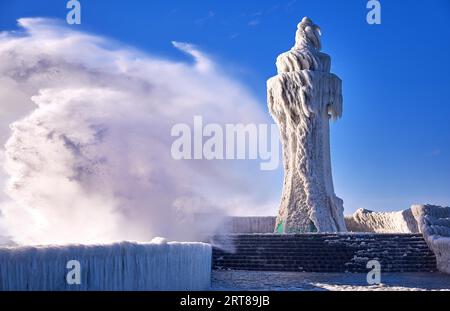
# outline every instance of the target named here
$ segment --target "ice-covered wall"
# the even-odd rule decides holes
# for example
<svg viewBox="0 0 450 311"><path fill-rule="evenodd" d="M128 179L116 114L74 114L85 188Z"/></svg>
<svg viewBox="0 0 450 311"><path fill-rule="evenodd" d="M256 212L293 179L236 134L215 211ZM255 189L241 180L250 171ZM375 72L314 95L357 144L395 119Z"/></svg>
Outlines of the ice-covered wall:
<svg viewBox="0 0 450 311"><path fill-rule="evenodd" d="M275 226L276 221L276 217L272 216L251 216L247 217L226 217L221 227L221 232L228 233L272 233Z"/></svg>
<svg viewBox="0 0 450 311"><path fill-rule="evenodd" d="M419 233L417 222L412 213L411 209L395 212L375 212L363 209L359 209L352 215L345 216L345 221L348 231L353 232L393 233ZM273 226L276 220L276 216L255 216L253 217L227 217L221 228L221 232L234 233L273 233Z"/></svg>
<svg viewBox="0 0 450 311"><path fill-rule="evenodd" d="M430 205L414 205L411 209L413 214L418 221L420 230L423 234L425 239L437 258L437 266L438 270L450 274L450 207L442 207Z"/></svg>
<svg viewBox="0 0 450 311"><path fill-rule="evenodd" d="M211 245L202 243L191 243L163 242L142 244L126 242L108 245L82 245L0 248L0 290L60 290L64 291L91 290L184 290L207 290L210 286L211 262ZM65 267L70 260L76 260L80 262L81 285L69 285L66 280L67 273L72 270Z"/></svg>
<svg viewBox="0 0 450 311"><path fill-rule="evenodd" d="M355 232L393 233L415 233L419 232L417 222L412 213L411 209L395 212L375 212L363 209L358 209L353 215L345 217L346 224L348 231Z"/></svg>

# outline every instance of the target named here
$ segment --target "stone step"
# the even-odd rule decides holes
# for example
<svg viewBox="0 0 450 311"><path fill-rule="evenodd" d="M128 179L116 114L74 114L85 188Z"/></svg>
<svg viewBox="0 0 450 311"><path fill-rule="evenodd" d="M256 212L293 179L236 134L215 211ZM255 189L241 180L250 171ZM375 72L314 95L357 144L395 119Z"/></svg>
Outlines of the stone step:
<svg viewBox="0 0 450 311"><path fill-rule="evenodd" d="M366 267L365 262L364 264L348 263L334 263L317 261L313 263L305 261L281 260L269 260L265 261L251 260L246 261L219 261L215 262L215 266L247 265L271 265L275 264L279 265L292 266L292 265L306 267L324 266L333 267L340 267L344 268L349 267ZM419 267L421 266L434 267L433 262L380 262L382 269L392 267Z"/></svg>
<svg viewBox="0 0 450 311"><path fill-rule="evenodd" d="M268 249L279 250L283 250L290 249L302 251L313 250L330 249L334 250L339 249L350 249L356 251L360 249L377 251L395 251L400 252L401 250L410 252L419 251L425 251L429 249L428 246L421 246L413 247L409 245L398 245L390 247L380 244L378 245L359 246L345 245L338 245L340 246L332 245L322 245L307 247L309 246L281 245L262 245L244 246L240 246L216 247L216 249L221 250L228 252L232 250L263 250Z"/></svg>
<svg viewBox="0 0 450 311"><path fill-rule="evenodd" d="M214 259L227 258L241 258L239 257L247 258L251 257L258 258L306 258L311 259L318 258L322 258L326 256L331 256L334 254L328 253L304 254L295 253L289 254L282 254L270 253L266 254L262 253L258 254L252 253L237 253L236 255L222 254L214 254L213 257ZM428 254L420 254L404 256L371 254L363 253L357 254L338 254L333 258L354 258L355 256L359 257L377 259L377 260L384 259L418 259L423 260L428 259L433 260L436 258L432 255Z"/></svg>
<svg viewBox="0 0 450 311"><path fill-rule="evenodd" d="M235 243L244 244L275 244L293 244L304 245L327 244L331 245L336 244L344 244L361 243L360 240L331 240L333 241L327 240L309 240L301 241L293 239L294 240L280 240L273 239L269 240L240 240L218 241L214 241L213 245L218 245L237 244ZM420 245L426 243L422 240L369 240L364 240L363 242L366 244L380 244L378 243L387 244L416 244Z"/></svg>
<svg viewBox="0 0 450 311"><path fill-rule="evenodd" d="M333 267L331 268L325 268L319 267L310 269L306 269L294 267L289 267L285 266L281 267L275 266L246 266L248 267L240 266L234 267L228 267L224 268L220 267L214 267L215 270L238 270L261 271L288 272L304 272L327 273L367 273L369 269L360 268L338 269ZM437 270L435 268L419 267L413 267L409 268L405 268L385 269L381 271L388 273L414 273L421 272L419 273L428 272L434 272Z"/></svg>
<svg viewBox="0 0 450 311"><path fill-rule="evenodd" d="M264 255L260 256L252 254L239 254L237 255L214 255L213 258L215 260L250 260L254 259L263 260L271 259L278 260L310 260L321 259L324 257L323 254L313 255L296 255L290 256L280 255L276 256ZM387 260L410 261L417 260L424 261L428 260L430 261L434 261L435 257L430 255L404 256L365 256L368 254L362 254L367 258L376 260L380 261ZM348 256L337 256L332 260L346 259L350 259L355 258L350 255Z"/></svg>
<svg viewBox="0 0 450 311"><path fill-rule="evenodd" d="M262 264L255 263L243 264L236 264L230 263L226 265L215 265L213 268L217 270L251 270L270 271L269 269L277 268L273 271L294 271L317 272L363 272L367 273L368 269L364 266L353 266L349 265L347 266L343 265L337 266L323 264L311 265L310 266L301 264L270 263ZM418 265L398 265L382 266L381 271L388 272L431 272L436 270L433 265Z"/></svg>
<svg viewBox="0 0 450 311"><path fill-rule="evenodd" d="M378 236L324 236L316 235L301 236L295 235L279 237L275 235L263 236L252 235L246 236L238 236L237 235L224 237L222 236L217 236L210 238L213 240L223 240L221 241L230 240L270 240L274 239L279 240L298 240L303 241L322 240L344 240L342 239L351 240L388 240L392 241L411 240L421 240L422 236L382 236L384 235Z"/></svg>
<svg viewBox="0 0 450 311"><path fill-rule="evenodd" d="M399 246L415 248L416 247L427 247L427 244L424 242L412 242L398 243L400 242L392 243L381 243L383 242L373 243L367 242L362 244L358 242L346 243L329 243L325 242L307 243L291 243L277 242L275 241L270 243L262 242L243 243L241 242L232 243L212 244L218 248L224 248L232 246L251 247L258 246L265 247L263 246L278 247L317 247L328 246L332 247L334 246L338 247L344 245L356 247L364 247L377 246L381 245L387 247L397 247Z"/></svg>
<svg viewBox="0 0 450 311"><path fill-rule="evenodd" d="M309 241L305 242L299 241L281 241L277 240L263 241L245 241L237 240L235 241L229 241L220 243L216 243L212 244L217 246L224 245L256 245L254 244L263 245L300 245L298 246L305 245L321 245L325 244L329 245L352 244L361 244L361 241L341 241L337 240L333 241ZM377 244L394 245L426 245L425 241L364 241L363 245Z"/></svg>
<svg viewBox="0 0 450 311"><path fill-rule="evenodd" d="M218 235L210 237L214 240L219 239L227 240L225 239L254 239L258 240L271 239L280 239L278 240L287 239L340 239L338 240L347 239L361 239L365 240L372 239L384 239L382 240L391 239L395 240L404 239L422 239L422 234L364 234L360 235L354 234L340 234L336 235L322 234L261 234L230 234L228 235Z"/></svg>
<svg viewBox="0 0 450 311"><path fill-rule="evenodd" d="M331 252L309 253L292 252L290 253L286 252L282 253L268 252L239 252L235 254L219 253L214 253L213 258L227 257L228 258L236 258L240 256L245 257L260 257L267 258L265 257L282 258L306 258L310 259L319 258L353 258L354 256L372 258L408 258L433 259L436 257L434 255L429 253L425 254L417 253L419 254L408 254L405 256L402 254L380 254L368 253L362 252L357 254L355 253L336 253Z"/></svg>
<svg viewBox="0 0 450 311"><path fill-rule="evenodd" d="M214 260L237 259L285 259L314 260L323 258L330 254L323 253L319 254L302 254L282 255L276 254L272 255L262 254L259 257L258 254L239 254L237 255L214 255L213 258ZM376 256L368 254L358 254L357 256L360 258L366 258L379 261L384 260L418 260L423 261L427 260L434 261L435 257L430 255L400 256L394 256L390 255L384 256ZM346 259L350 260L356 257L353 253L348 255L338 255L334 256L333 260L342 260Z"/></svg>
<svg viewBox="0 0 450 311"><path fill-rule="evenodd" d="M417 234L306 234L302 235L260 234L245 234L241 235L216 236L212 239L215 245L213 249L213 269L240 269L244 270L279 271L335 272L367 272L367 261L376 259L380 262L383 271L396 272L428 272L436 270L436 260L434 255L429 249L422 236Z"/></svg>
<svg viewBox="0 0 450 311"><path fill-rule="evenodd" d="M310 253L329 251L334 253L347 252L345 253L353 252L364 251L368 253L381 254L386 253L399 254L403 255L405 253L409 254L420 253L431 253L428 247L420 248L400 248L402 247L395 248L371 247L367 249L363 248L350 248L352 247L341 248L327 247L325 246L323 247L300 248L294 247L287 247L283 248L277 247L267 247L239 248L219 249L215 248L217 253L225 253L230 254L240 252L271 252L280 254L280 252Z"/></svg>
<svg viewBox="0 0 450 311"><path fill-rule="evenodd" d="M336 271L347 270L351 268L361 268L367 270L366 265L358 264L344 264L346 263L338 264L330 264L326 262L318 262L315 264L309 264L305 262L300 262L294 261L290 262L284 261L274 261L266 262L252 261L247 262L218 262L213 266L218 267L235 267L252 265L257 266L264 266L276 264L287 267L292 266L301 267L305 269L309 269L314 272L313 268L324 266L329 267L336 269ZM381 270L391 269L395 269L400 270L404 268L411 267L426 267L433 270L436 267L431 263L381 263Z"/></svg>
<svg viewBox="0 0 450 311"><path fill-rule="evenodd" d="M277 247L292 246L299 247L306 246L310 247L319 246L339 246L344 245L362 247L368 247L372 245L376 246L381 245L388 247L395 247L399 246L410 247L426 247L427 245L424 241L418 242L392 242L388 243L382 242L336 242L332 243L326 242L313 242L309 243L287 242L278 241L268 242L244 242L239 241L235 242L231 242L219 244L213 244L218 247L235 246L249 247L258 246L268 246Z"/></svg>
<svg viewBox="0 0 450 311"><path fill-rule="evenodd" d="M223 261L225 262L217 262L214 266L230 267L237 266L253 265L258 266L280 265L283 266L292 266L301 267L305 269L319 267L323 266L337 269L338 271L348 269L351 267L355 267L359 268L366 269L366 265L358 264L332 264L325 262L318 262L314 264L309 264L303 261L255 261L239 262L235 261L229 262ZM387 263L381 262L381 270L392 269L397 269L397 270L409 267L426 267L432 269L434 268L434 264L430 262L430 263L404 262L389 262Z"/></svg>
<svg viewBox="0 0 450 311"><path fill-rule="evenodd" d="M354 245L356 246L348 245L325 245L327 244L315 245L262 245L256 244L254 245L232 245L216 247L218 250L222 249L226 250L231 249L238 249L243 250L250 249L296 249L300 250L321 249L325 248L334 249L338 249L344 246L347 248L355 249L359 248L364 249L378 249L383 246L383 250L394 250L403 249L411 251L418 250L424 251L428 249L428 245L419 245L415 246L409 245L405 245L387 246L382 244L374 245Z"/></svg>

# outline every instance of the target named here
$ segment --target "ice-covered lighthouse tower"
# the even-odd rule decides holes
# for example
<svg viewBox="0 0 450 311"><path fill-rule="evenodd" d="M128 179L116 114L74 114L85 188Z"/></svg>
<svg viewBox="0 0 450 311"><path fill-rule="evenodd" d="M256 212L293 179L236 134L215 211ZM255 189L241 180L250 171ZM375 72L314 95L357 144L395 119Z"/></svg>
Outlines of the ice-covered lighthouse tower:
<svg viewBox="0 0 450 311"><path fill-rule="evenodd" d="M335 75L330 72L331 59L327 54L321 53L320 29L309 18L305 17L298 26L295 46L289 51L280 55L276 63L278 74L267 81L269 111L279 126L281 143L283 148L284 180L283 191L275 231L281 233L326 232L346 231L343 212L343 201L335 195L334 191L331 168L329 132L329 120L340 118L342 113L342 101L341 80Z"/></svg>

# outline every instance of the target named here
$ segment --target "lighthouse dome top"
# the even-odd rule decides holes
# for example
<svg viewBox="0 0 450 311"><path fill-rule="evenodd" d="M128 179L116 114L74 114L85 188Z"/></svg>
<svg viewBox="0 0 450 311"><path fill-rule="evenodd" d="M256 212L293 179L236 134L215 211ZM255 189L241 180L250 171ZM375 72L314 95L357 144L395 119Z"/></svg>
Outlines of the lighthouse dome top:
<svg viewBox="0 0 450 311"><path fill-rule="evenodd" d="M294 46L288 51L278 56L276 64L278 73L283 73L307 70L325 72L330 72L331 66L331 58L327 54L320 52L321 48L321 31L318 25L314 24L310 18L304 17L298 25L296 35L296 41Z"/></svg>
<svg viewBox="0 0 450 311"><path fill-rule="evenodd" d="M321 50L321 38L320 40L321 32L319 25L314 24L312 20L308 17L304 17L300 23L298 24L298 28L296 34L296 39L295 48L308 47L312 47L318 50Z"/></svg>

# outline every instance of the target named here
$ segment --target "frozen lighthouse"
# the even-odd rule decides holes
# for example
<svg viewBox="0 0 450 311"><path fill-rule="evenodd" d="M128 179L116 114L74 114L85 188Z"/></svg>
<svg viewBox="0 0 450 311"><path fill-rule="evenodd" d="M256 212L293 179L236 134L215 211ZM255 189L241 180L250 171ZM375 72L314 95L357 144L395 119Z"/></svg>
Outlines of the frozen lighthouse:
<svg viewBox="0 0 450 311"><path fill-rule="evenodd" d="M341 80L335 75L330 72L331 59L327 54L321 53L320 29L309 18L305 17L298 26L295 45L291 50L278 56L276 63L278 74L267 81L268 93L268 108L279 127L283 150L284 180L282 196L275 231L281 233L328 232L346 231L343 212L343 201L335 195L334 190L331 167L329 125L330 119L340 118L342 114L342 99Z"/></svg>

